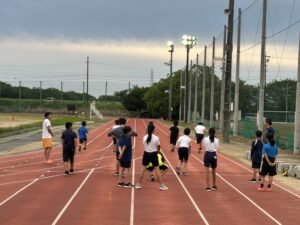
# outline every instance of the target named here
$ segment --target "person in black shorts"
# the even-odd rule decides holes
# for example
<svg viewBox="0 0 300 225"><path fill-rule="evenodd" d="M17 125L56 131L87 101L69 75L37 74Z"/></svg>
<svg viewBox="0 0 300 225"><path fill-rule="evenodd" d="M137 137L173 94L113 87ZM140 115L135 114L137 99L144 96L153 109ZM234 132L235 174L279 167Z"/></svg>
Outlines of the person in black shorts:
<svg viewBox="0 0 300 225"><path fill-rule="evenodd" d="M127 126L126 125L123 129L123 135L120 140L119 143L119 151L120 153L118 157L120 161L121 172L119 172L123 175L124 173L124 176L119 176L119 181L117 186L126 187L132 187L131 183L129 182L124 182L124 181L127 176L129 169L131 168L132 152L131 133L132 131L131 127Z"/></svg>
<svg viewBox="0 0 300 225"><path fill-rule="evenodd" d="M162 151L158 151L157 154L159 165L159 167L161 174L162 177L167 173L169 166L168 166L162 153L160 152ZM150 177L151 182L152 181L155 181L154 175L153 174L154 168L152 164L153 163L149 163L149 164L146 168L148 173Z"/></svg>
<svg viewBox="0 0 300 225"><path fill-rule="evenodd" d="M172 153L175 149L175 146L178 138L179 132L179 130L177 126L178 126L178 122L176 119L173 123L173 126L169 128L170 132L170 143L171 151Z"/></svg>
<svg viewBox="0 0 300 225"><path fill-rule="evenodd" d="M186 175L187 171L187 165L189 157L189 154L191 150L191 138L189 137L190 133L190 128L185 128L184 131L184 135L180 137L179 138L176 145L176 149L178 149L179 162L177 167L176 168L176 172L179 176L180 174L180 173L182 165L183 165L183 175Z"/></svg>
<svg viewBox="0 0 300 225"><path fill-rule="evenodd" d="M219 139L215 137L215 128L209 128L209 136L203 139L202 145L202 149L206 150L205 151L204 160L204 165L206 169L206 178L207 186L205 190L208 191L217 190L216 182L216 178L217 158L217 151L219 144ZM212 187L210 184L210 167L211 168L212 178L213 178Z"/></svg>
<svg viewBox="0 0 300 225"><path fill-rule="evenodd" d="M66 130L63 132L61 137L63 150L63 160L65 167L65 175L67 176L73 173L74 171L74 157L77 146L77 137L76 133L72 130L72 123L70 122L66 122L65 124ZM70 163L70 168L69 165L69 161Z"/></svg>
<svg viewBox="0 0 300 225"><path fill-rule="evenodd" d="M261 139L262 135L262 132L258 130L257 132L256 130L256 140L252 142L251 147L251 158L252 162L253 176L249 181L255 183L257 174L261 165L262 157L262 153L263 143ZM261 177L259 174L259 178L258 181L262 180L261 179Z"/></svg>

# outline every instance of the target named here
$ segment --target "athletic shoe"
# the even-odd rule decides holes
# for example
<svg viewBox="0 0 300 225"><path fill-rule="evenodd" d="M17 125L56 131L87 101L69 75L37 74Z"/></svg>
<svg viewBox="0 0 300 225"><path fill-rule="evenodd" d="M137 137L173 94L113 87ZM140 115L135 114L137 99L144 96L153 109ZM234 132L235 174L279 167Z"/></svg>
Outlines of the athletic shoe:
<svg viewBox="0 0 300 225"><path fill-rule="evenodd" d="M141 189L142 188L141 184L137 183L134 185L135 190L136 189Z"/></svg>
<svg viewBox="0 0 300 225"><path fill-rule="evenodd" d="M64 175L66 176L70 175L69 171L65 171Z"/></svg>
<svg viewBox="0 0 300 225"><path fill-rule="evenodd" d="M205 191L210 192L213 190L209 187L208 186L205 190Z"/></svg>
<svg viewBox="0 0 300 225"><path fill-rule="evenodd" d="M132 187L131 183L123 183L123 187L127 188L131 188Z"/></svg>
<svg viewBox="0 0 300 225"><path fill-rule="evenodd" d="M180 168L178 167L175 168L177 175L180 175Z"/></svg>
<svg viewBox="0 0 300 225"><path fill-rule="evenodd" d="M119 187L123 187L124 186L124 182L118 182L117 186Z"/></svg>
<svg viewBox="0 0 300 225"><path fill-rule="evenodd" d="M74 169L70 169L69 172L71 174L73 174L74 173Z"/></svg>
<svg viewBox="0 0 300 225"><path fill-rule="evenodd" d="M213 185L211 189L214 191L218 190L217 189L217 186L214 185L214 187Z"/></svg>
<svg viewBox="0 0 300 225"><path fill-rule="evenodd" d="M256 191L264 192L266 190L262 187L260 187L256 189L258 190Z"/></svg>
<svg viewBox="0 0 300 225"><path fill-rule="evenodd" d="M271 188L266 188L266 192L271 192L272 191Z"/></svg>
<svg viewBox="0 0 300 225"><path fill-rule="evenodd" d="M115 172L114 176L115 174L115 176L119 176L119 172Z"/></svg>
<svg viewBox="0 0 300 225"><path fill-rule="evenodd" d="M255 178L251 178L250 180L249 178L249 182L255 183L256 181L256 179Z"/></svg>
<svg viewBox="0 0 300 225"><path fill-rule="evenodd" d="M259 178L258 182L261 182L261 179Z"/></svg>
<svg viewBox="0 0 300 225"><path fill-rule="evenodd" d="M169 189L168 188L166 185L162 184L161 186L160 184L160 190L164 191Z"/></svg>

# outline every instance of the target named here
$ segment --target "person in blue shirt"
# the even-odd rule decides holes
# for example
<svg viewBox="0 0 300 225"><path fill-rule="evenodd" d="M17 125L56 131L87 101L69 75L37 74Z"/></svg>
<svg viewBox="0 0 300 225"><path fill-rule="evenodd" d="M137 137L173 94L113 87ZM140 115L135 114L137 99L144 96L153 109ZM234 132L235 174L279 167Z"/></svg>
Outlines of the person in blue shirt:
<svg viewBox="0 0 300 225"><path fill-rule="evenodd" d="M132 186L130 182L125 182L125 180L129 171L129 170L131 167L132 153L132 149L131 136L132 130L130 126L125 126L123 129L123 134L119 142L119 151L120 153L118 157L120 162L120 166L121 168L120 174L124 174L124 176L119 176L119 178L118 185L117 186L130 188Z"/></svg>
<svg viewBox="0 0 300 225"><path fill-rule="evenodd" d="M86 127L86 122L84 121L82 121L82 126L78 129L79 141L80 144L79 145L78 151L80 152L82 147L82 143L83 145L83 149L86 150L87 140L88 129Z"/></svg>
<svg viewBox="0 0 300 225"><path fill-rule="evenodd" d="M262 192L265 191L270 192L273 179L273 176L277 175L276 168L276 162L278 158L278 146L275 144L274 135L273 133L267 133L267 142L263 147L262 151L263 157L263 162L261 166L260 172L261 178L261 184L259 188L257 190ZM268 185L267 189L264 189L264 186L265 176L269 174L269 178Z"/></svg>

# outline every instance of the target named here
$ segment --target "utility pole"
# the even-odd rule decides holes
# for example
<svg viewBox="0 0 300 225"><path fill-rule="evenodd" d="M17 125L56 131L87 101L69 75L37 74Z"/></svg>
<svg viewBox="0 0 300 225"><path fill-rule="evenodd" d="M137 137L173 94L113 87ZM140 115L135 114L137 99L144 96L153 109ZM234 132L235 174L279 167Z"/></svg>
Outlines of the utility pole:
<svg viewBox="0 0 300 225"><path fill-rule="evenodd" d="M300 34L299 36L299 40L298 65L297 85L296 98L296 106L295 117L294 134L294 149L293 153L295 154L299 154L300 152Z"/></svg>
<svg viewBox="0 0 300 225"><path fill-rule="evenodd" d="M63 83L61 80L61 93L60 106L60 114L62 114L62 107L63 93Z"/></svg>
<svg viewBox="0 0 300 225"><path fill-rule="evenodd" d="M224 29L223 46L223 53L222 70L222 74L221 87L220 104L220 123L219 128L220 126L220 131L223 131L224 123L224 104L225 86L225 77L226 65L225 61L226 53L226 43L227 31L227 27L228 26L224 25Z"/></svg>
<svg viewBox="0 0 300 225"><path fill-rule="evenodd" d="M20 107L21 103L21 84L22 86L21 81L19 81L19 112L21 112L21 105Z"/></svg>
<svg viewBox="0 0 300 225"><path fill-rule="evenodd" d="M170 50L169 48L170 56L170 60L169 64L170 68L170 72L169 79L170 79L169 84L169 97L168 114L168 118L170 122L172 119L172 76L173 70L172 72L173 64L173 59L174 45L172 44L169 46Z"/></svg>
<svg viewBox="0 0 300 225"><path fill-rule="evenodd" d="M83 82L83 88L82 97L83 103L85 100L85 96L84 98L85 92L85 82Z"/></svg>
<svg viewBox="0 0 300 225"><path fill-rule="evenodd" d="M192 65L193 65L192 59L190 62L190 72L189 76L190 74L189 81L189 88L188 103L188 122L192 121L191 120L191 103L192 87L193 71Z"/></svg>
<svg viewBox="0 0 300 225"><path fill-rule="evenodd" d="M107 94L108 82L105 82L105 101L107 101Z"/></svg>
<svg viewBox="0 0 300 225"><path fill-rule="evenodd" d="M182 90L183 76L182 71L180 71L180 98L179 113L179 122L182 118Z"/></svg>
<svg viewBox="0 0 300 225"><path fill-rule="evenodd" d="M88 103L89 99L89 56L87 56L87 89L86 87L87 93L86 100Z"/></svg>
<svg viewBox="0 0 300 225"><path fill-rule="evenodd" d="M203 75L202 92L202 107L201 111L202 109L201 115L202 121L204 124L205 116L205 97L206 81L206 64L207 50L207 46L205 46L204 53L204 64Z"/></svg>
<svg viewBox="0 0 300 225"><path fill-rule="evenodd" d="M40 108L41 110L42 97L42 81L40 81Z"/></svg>
<svg viewBox="0 0 300 225"><path fill-rule="evenodd" d="M198 77L199 73L198 68L199 70L198 66L199 56L197 53L196 64L195 79L195 84L194 99L194 120L193 118L194 124L196 124L197 114L197 106L198 102L197 104L198 94Z"/></svg>
<svg viewBox="0 0 300 225"><path fill-rule="evenodd" d="M267 0L263 0L263 16L262 27L261 54L260 76L260 80L259 97L259 103L258 122L258 129L262 131L264 127L264 101L265 89L266 73L265 69L266 59L265 55L266 35L266 27L267 7Z"/></svg>
<svg viewBox="0 0 300 225"><path fill-rule="evenodd" d="M239 108L239 86L240 80L239 76L240 72L240 47L241 29L241 17L242 11L241 13L241 8L239 8L238 13L238 24L237 43L237 49L236 68L236 72L235 87L235 91L234 110L234 131L233 135L236 136L238 135Z"/></svg>
<svg viewBox="0 0 300 225"><path fill-rule="evenodd" d="M214 84L214 79L215 69L214 71L215 65L215 37L213 37L213 41L212 58L212 69L211 82L211 86L210 103L210 125L208 126L212 127L213 126L213 122L214 106L214 93L215 89Z"/></svg>
<svg viewBox="0 0 300 225"><path fill-rule="evenodd" d="M186 94L186 72L184 75L184 80L183 78L184 83L184 87L183 100L183 119L185 122L186 114L186 97L187 99Z"/></svg>
<svg viewBox="0 0 300 225"><path fill-rule="evenodd" d="M185 84L185 116L184 121L186 125L188 122L188 116L189 112L188 110L189 108L188 103L189 87L189 50L190 50L189 46L187 46L187 50L186 67Z"/></svg>
<svg viewBox="0 0 300 225"><path fill-rule="evenodd" d="M234 0L229 0L228 21L228 32L227 36L226 57L226 66L225 81L225 85L224 106L224 120L223 139L224 143L229 143L230 141L230 124L231 120L230 115L231 90L231 80L232 64L233 36L233 30L234 10Z"/></svg>

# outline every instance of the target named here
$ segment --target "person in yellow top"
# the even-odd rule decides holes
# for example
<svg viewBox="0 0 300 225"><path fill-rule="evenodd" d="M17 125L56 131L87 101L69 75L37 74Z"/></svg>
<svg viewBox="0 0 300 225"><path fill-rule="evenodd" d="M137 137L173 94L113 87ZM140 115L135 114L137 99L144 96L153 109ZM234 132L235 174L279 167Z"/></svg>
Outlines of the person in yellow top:
<svg viewBox="0 0 300 225"><path fill-rule="evenodd" d="M157 155L159 164L159 168L161 172L161 176L164 176L167 172L169 167L168 166L165 161L165 159L163 155L159 150L157 153ZM154 168L151 162L150 162L146 168L146 170L148 173L150 177L151 181L155 181L155 179L153 173Z"/></svg>

